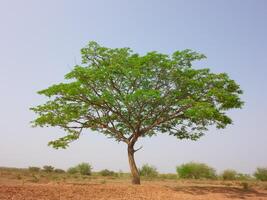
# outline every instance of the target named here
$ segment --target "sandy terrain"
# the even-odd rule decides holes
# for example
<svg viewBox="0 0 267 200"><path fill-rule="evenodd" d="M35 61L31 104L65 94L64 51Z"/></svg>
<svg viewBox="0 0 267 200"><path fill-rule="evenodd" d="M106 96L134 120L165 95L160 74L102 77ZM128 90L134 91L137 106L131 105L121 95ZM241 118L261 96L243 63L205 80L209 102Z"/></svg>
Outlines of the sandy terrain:
<svg viewBox="0 0 267 200"><path fill-rule="evenodd" d="M88 183L84 184L74 183L24 183L8 184L0 183L0 200L89 200L93 199L98 200L159 200L215 200L232 199L267 200L267 190L254 190L256 189L245 190L240 187L234 187L215 185L194 185L196 186L162 183L150 182L146 182L139 186L134 186L127 183Z"/></svg>

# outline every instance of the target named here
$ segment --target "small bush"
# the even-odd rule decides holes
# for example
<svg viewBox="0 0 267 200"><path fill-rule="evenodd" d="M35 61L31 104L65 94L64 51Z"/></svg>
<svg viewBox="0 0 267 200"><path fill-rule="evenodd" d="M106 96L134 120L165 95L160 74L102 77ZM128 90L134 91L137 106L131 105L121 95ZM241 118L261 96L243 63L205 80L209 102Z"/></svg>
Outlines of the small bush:
<svg viewBox="0 0 267 200"><path fill-rule="evenodd" d="M50 173L54 171L54 167L52 166L46 165L44 166L43 167L43 171Z"/></svg>
<svg viewBox="0 0 267 200"><path fill-rule="evenodd" d="M68 173L73 174L80 173L82 175L91 175L91 172L92 168L90 164L88 163L80 163L80 164L74 167L69 168L67 171Z"/></svg>
<svg viewBox="0 0 267 200"><path fill-rule="evenodd" d="M40 168L38 167L34 167L30 166L29 168L28 166L28 170L31 172L39 172L40 170Z"/></svg>
<svg viewBox="0 0 267 200"><path fill-rule="evenodd" d="M113 171L107 170L109 169L105 169L101 171L98 173L102 176L116 176L117 174Z"/></svg>
<svg viewBox="0 0 267 200"><path fill-rule="evenodd" d="M238 177L238 173L234 170L229 169L224 171L223 170L222 176L223 180L236 180Z"/></svg>
<svg viewBox="0 0 267 200"><path fill-rule="evenodd" d="M245 181L247 180L251 180L254 178L250 177L252 176L248 174L238 173L237 176L237 180Z"/></svg>
<svg viewBox="0 0 267 200"><path fill-rule="evenodd" d="M72 174L74 174L79 173L78 169L76 168L78 167L70 167L67 171L67 173Z"/></svg>
<svg viewBox="0 0 267 200"><path fill-rule="evenodd" d="M57 173L64 173L66 172L62 169L55 169L54 172Z"/></svg>
<svg viewBox="0 0 267 200"><path fill-rule="evenodd" d="M257 180L263 181L267 181L267 168L257 168L256 172L254 173L254 177L255 176Z"/></svg>
<svg viewBox="0 0 267 200"><path fill-rule="evenodd" d="M35 175L32 175L32 179L30 181L35 183L39 182L39 177Z"/></svg>
<svg viewBox="0 0 267 200"><path fill-rule="evenodd" d="M80 174L83 175L91 175L91 172L92 168L90 164L88 163L82 163L78 165L77 164L77 168Z"/></svg>
<svg viewBox="0 0 267 200"><path fill-rule="evenodd" d="M203 163L189 162L191 163L182 164L181 166L177 166L176 170L180 178L191 179L215 179L216 177L216 170Z"/></svg>
<svg viewBox="0 0 267 200"><path fill-rule="evenodd" d="M157 177L158 175L157 169L153 166L148 166L150 165L147 164L143 165L141 169L139 169L139 171L140 175L146 177L151 177L149 178L153 177Z"/></svg>
<svg viewBox="0 0 267 200"><path fill-rule="evenodd" d="M251 185L247 182L241 182L241 185L244 191L245 190L246 191L251 189Z"/></svg>
<svg viewBox="0 0 267 200"><path fill-rule="evenodd" d="M19 174L17 174L16 177L16 179L21 180L22 178L23 177Z"/></svg>

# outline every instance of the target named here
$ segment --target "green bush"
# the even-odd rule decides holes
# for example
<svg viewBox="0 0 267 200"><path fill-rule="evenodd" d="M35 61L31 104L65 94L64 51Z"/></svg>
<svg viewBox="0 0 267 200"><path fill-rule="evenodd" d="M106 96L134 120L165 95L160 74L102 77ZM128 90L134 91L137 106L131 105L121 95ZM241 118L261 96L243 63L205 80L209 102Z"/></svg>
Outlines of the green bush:
<svg viewBox="0 0 267 200"><path fill-rule="evenodd" d="M78 165L77 166L78 170L81 175L91 175L91 172L92 168L90 164L88 163L82 163Z"/></svg>
<svg viewBox="0 0 267 200"><path fill-rule="evenodd" d="M72 174L74 174L79 173L78 169L76 168L78 167L70 167L67 171L67 173Z"/></svg>
<svg viewBox="0 0 267 200"><path fill-rule="evenodd" d="M191 179L215 179L216 177L216 170L203 163L189 162L191 163L182 164L181 166L177 166L176 170L180 178Z"/></svg>
<svg viewBox="0 0 267 200"><path fill-rule="evenodd" d="M157 169L153 166L151 166L147 164L145 164L145 166L144 164L140 170L139 168L139 172L141 176L148 177L157 177L158 175Z"/></svg>
<svg viewBox="0 0 267 200"><path fill-rule="evenodd" d="M48 172L49 172L49 173L54 171L54 167L52 166L46 165L44 166L43 167L43 171Z"/></svg>
<svg viewBox="0 0 267 200"><path fill-rule="evenodd" d="M254 177L255 176L257 180L266 181L267 181L267 168L257 168L256 172L254 173Z"/></svg>
<svg viewBox="0 0 267 200"><path fill-rule="evenodd" d="M103 170L102 170L98 173L102 176L117 176L117 173L113 171L107 170L109 169L105 169Z"/></svg>
<svg viewBox="0 0 267 200"><path fill-rule="evenodd" d="M238 173L237 176L237 180L248 181L246 180L251 180L254 178L250 177L252 176L248 174Z"/></svg>
<svg viewBox="0 0 267 200"><path fill-rule="evenodd" d="M31 172L39 172L40 170L40 168L38 167L34 167L30 166L29 168L28 166L28 170Z"/></svg>
<svg viewBox="0 0 267 200"><path fill-rule="evenodd" d="M66 172L62 169L55 169L54 172L57 173L64 173Z"/></svg>
<svg viewBox="0 0 267 200"><path fill-rule="evenodd" d="M69 168L67 171L68 173L73 174L80 173L82 175L91 175L91 172L92 168L90 164L88 163L81 163L77 165L77 166Z"/></svg>
<svg viewBox="0 0 267 200"><path fill-rule="evenodd" d="M235 170L227 169L229 170L224 170L222 174L223 181L224 180L234 180L238 179L238 174Z"/></svg>

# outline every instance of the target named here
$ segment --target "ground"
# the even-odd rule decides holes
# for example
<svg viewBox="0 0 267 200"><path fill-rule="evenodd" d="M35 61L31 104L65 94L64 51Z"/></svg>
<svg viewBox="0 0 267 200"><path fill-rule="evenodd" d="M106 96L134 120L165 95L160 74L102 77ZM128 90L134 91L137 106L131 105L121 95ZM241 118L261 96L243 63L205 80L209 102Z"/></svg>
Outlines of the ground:
<svg viewBox="0 0 267 200"><path fill-rule="evenodd" d="M95 200L142 200L213 200L240 199L255 200L267 200L267 190L259 190L251 189L245 190L241 187L231 186L214 185L196 184L190 185L187 183L178 183L166 181L147 181L140 185L135 186L123 181L121 182L112 182L108 183L102 182L78 183L65 183L61 182L39 183L13 183L5 184L1 183L0 188L0 199L3 200Z"/></svg>
<svg viewBox="0 0 267 200"><path fill-rule="evenodd" d="M233 181L211 180L184 180L175 178L173 175L165 176L170 178L158 179L142 180L142 185L131 185L129 176L103 177L98 174L87 176L63 174L39 172L33 172L23 169L0 169L0 200L225 200L229 199L263 200L267 200L267 183L258 181Z"/></svg>

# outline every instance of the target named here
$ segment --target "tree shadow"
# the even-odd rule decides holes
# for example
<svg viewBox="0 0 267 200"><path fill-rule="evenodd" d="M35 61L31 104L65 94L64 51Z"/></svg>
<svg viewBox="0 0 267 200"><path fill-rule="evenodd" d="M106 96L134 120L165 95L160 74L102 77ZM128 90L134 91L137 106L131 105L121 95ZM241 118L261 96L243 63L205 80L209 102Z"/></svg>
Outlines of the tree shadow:
<svg viewBox="0 0 267 200"><path fill-rule="evenodd" d="M256 190L252 189L248 189L246 190L241 188L235 187L215 186L179 186L175 187L168 187L175 191L180 192L181 192L193 195L204 195L213 193L214 194L221 194L229 198L237 198L244 199L247 197L267 197L267 193L260 192Z"/></svg>

